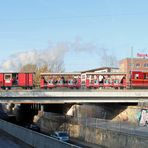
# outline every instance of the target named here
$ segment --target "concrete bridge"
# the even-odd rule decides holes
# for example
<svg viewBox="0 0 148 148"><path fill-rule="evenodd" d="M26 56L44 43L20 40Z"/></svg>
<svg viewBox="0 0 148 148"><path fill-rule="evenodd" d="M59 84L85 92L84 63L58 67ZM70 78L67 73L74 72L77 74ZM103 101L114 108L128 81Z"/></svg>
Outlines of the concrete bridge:
<svg viewBox="0 0 148 148"><path fill-rule="evenodd" d="M40 104L49 103L57 103L61 104L66 103L131 103L148 102L148 90L106 90L86 91L81 91L77 90L73 91L52 91L28 90L25 91L23 90L18 91L13 90L11 91L1 91L0 94L0 102L3 103L28 103L42 103Z"/></svg>

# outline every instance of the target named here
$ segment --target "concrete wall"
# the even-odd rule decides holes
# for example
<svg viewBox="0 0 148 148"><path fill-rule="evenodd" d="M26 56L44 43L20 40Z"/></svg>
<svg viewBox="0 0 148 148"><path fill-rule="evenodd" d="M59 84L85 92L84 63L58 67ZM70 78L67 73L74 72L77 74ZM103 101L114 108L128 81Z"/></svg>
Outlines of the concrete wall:
<svg viewBox="0 0 148 148"><path fill-rule="evenodd" d="M89 127L89 128L85 126L75 125L69 125L71 124L67 125L68 129L67 129L72 137L76 137L80 139L88 142L97 144L110 148L138 148L142 147L143 148L147 148L148 144L148 138L145 138L143 137L130 134L123 133L109 130L96 128Z"/></svg>
<svg viewBox="0 0 148 148"><path fill-rule="evenodd" d="M129 134L132 133L130 130L128 134L124 132L124 122L126 122L121 120L123 123L123 130L121 130L122 124L120 126L120 121L118 126L118 124L116 124L116 121L119 117L113 121L113 127L119 127L119 132L111 130L110 130L112 126L108 126L108 125L105 120L103 121L96 120L91 119L91 121L88 120L87 122L82 120L84 124L74 124L74 122L70 123L66 123L60 119L60 120L55 121L59 118L54 118L55 115L50 114L50 116L49 117L47 112L45 116L44 115L38 120L42 129L43 127L45 131L49 131L54 129L59 130L67 130L69 133L71 137L75 137L81 140L96 144L102 145L107 147L120 148L130 147L131 148L140 148L138 147L146 148L148 144L148 139L147 139L143 137L137 136L134 134ZM130 107L126 110L128 113L128 115L133 116L133 119L129 119L135 121L136 119L136 117L135 113L137 110L137 108ZM95 123L97 123L95 127L92 127L91 123L93 123L95 126ZM99 128L99 125L103 125L103 128ZM130 128L133 130L134 130L132 125ZM102 122L101 124L99 123Z"/></svg>
<svg viewBox="0 0 148 148"><path fill-rule="evenodd" d="M2 120L0 120L0 129L1 129L13 136L19 139L32 146L36 148L52 148L54 147L59 148L63 148L78 147L64 142L62 142L60 141L52 138L48 136L41 134L25 128L12 124Z"/></svg>
<svg viewBox="0 0 148 148"><path fill-rule="evenodd" d="M137 148L141 147L143 148L147 148L148 142L148 137L144 138L146 137L139 136L134 134L128 134L124 132L120 132L111 130L108 129L110 128L101 128L82 126L84 125L68 124L64 123L60 125L58 130L67 130L72 138L73 137L80 139L80 140L96 144L104 146L110 148ZM130 133L132 131L128 132ZM46 127L48 130L47 126ZM54 123L53 124L54 126Z"/></svg>
<svg viewBox="0 0 148 148"><path fill-rule="evenodd" d="M137 124L137 114L139 111L140 110L139 107L135 106L130 106L115 104L84 104L82 105L73 105L68 112L68 115L72 115L74 117L91 118L107 119L115 121L119 121L132 123Z"/></svg>
<svg viewBox="0 0 148 148"><path fill-rule="evenodd" d="M137 106L129 106L123 110L121 110L119 114L118 114L111 120L116 121L127 122L133 124L137 124L138 122L137 114L141 111L141 108Z"/></svg>

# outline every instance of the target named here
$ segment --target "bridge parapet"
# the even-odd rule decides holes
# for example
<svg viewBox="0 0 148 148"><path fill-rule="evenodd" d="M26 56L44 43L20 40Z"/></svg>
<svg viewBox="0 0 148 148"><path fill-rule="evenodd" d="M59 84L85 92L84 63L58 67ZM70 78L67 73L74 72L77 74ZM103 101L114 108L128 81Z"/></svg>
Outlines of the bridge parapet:
<svg viewBox="0 0 148 148"><path fill-rule="evenodd" d="M148 91L123 91L117 91L113 90L115 91L93 91L95 92L89 91L73 91L75 92L69 91L46 91L12 91L0 92L0 99L1 103L3 101L9 102L11 101L18 102L24 102L25 104L25 101L31 102L48 103L82 103L87 102L85 103L110 102L133 102L137 103L141 100L148 101Z"/></svg>

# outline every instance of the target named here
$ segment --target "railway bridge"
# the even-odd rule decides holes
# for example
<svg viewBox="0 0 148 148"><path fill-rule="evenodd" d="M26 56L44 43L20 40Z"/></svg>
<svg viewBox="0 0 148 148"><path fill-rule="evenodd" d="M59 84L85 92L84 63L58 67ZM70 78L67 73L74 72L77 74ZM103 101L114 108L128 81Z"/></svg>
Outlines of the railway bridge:
<svg viewBox="0 0 148 148"><path fill-rule="evenodd" d="M45 90L47 91L35 90L23 90L17 91L13 90L9 91L11 90L7 91L1 91L0 94L0 102L3 103L13 103L17 104L24 103L39 103L43 104L50 103L50 104L55 103L59 104L70 103L132 103L147 102L148 100L148 90L104 90L88 91L84 90L84 91L77 90L71 91L73 90L67 91L68 90L60 91L61 90L55 91L51 91Z"/></svg>

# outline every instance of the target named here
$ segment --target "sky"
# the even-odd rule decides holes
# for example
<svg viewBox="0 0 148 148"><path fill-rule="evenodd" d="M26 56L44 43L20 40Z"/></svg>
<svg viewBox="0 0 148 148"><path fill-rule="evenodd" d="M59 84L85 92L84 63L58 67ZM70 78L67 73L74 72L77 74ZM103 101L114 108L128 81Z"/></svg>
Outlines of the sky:
<svg viewBox="0 0 148 148"><path fill-rule="evenodd" d="M137 53L148 53L148 10L147 8L148 4L147 0L105 0L50 0L23 0L25 1L15 0L12 1L8 0L0 0L0 59L1 69L3 69L6 65L8 68L13 67L14 63L19 64L20 60L17 56L19 55L20 58L24 55L22 62L28 61L32 58L35 59L35 54L31 53L35 51L44 58L46 53L50 52L46 58L52 59L51 55L55 58L63 58L66 71L75 71L91 69L107 65L105 61L105 57L111 57L118 60L131 56L131 47L133 47L133 53L135 57ZM26 53L30 53L34 55L33 57L27 55ZM62 47L58 45L62 43ZM62 48L64 43L64 49ZM40 58L36 58L38 61Z"/></svg>

